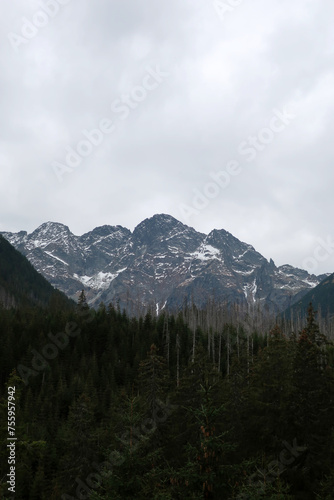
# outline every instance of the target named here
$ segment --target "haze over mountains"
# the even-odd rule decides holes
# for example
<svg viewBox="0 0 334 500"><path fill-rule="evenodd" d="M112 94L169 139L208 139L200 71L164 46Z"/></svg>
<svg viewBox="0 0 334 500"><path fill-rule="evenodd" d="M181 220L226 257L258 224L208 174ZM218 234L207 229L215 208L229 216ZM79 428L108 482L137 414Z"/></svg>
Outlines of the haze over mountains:
<svg viewBox="0 0 334 500"><path fill-rule="evenodd" d="M158 214L140 223L132 232L125 227L104 225L80 236L74 235L66 225L48 221L29 234L23 231L17 233L3 232L3 236L30 261L33 265L52 285L66 293L69 297L76 299L79 291L85 289L89 303L96 307L102 300L105 304L118 299L121 307L128 308L139 302L146 306L151 305L158 311L166 307L180 307L185 300L192 300L200 307L210 298L222 302L257 302L271 309L280 310L301 299L305 293L320 283L327 275L316 276L288 265L277 267L272 260L268 261L250 245L239 240L223 229L212 231L207 235L185 225L168 215Z"/></svg>

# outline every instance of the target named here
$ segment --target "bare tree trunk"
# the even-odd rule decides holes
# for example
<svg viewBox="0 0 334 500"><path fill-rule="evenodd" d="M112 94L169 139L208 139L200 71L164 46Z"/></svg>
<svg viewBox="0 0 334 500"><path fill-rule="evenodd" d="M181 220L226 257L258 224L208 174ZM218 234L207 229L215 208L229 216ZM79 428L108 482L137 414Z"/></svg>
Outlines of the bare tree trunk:
<svg viewBox="0 0 334 500"><path fill-rule="evenodd" d="M196 317L196 313L193 300L192 298L192 314L193 318L192 319L193 335L193 339L192 358L192 363L194 363L195 357L196 339L196 330L197 324Z"/></svg>
<svg viewBox="0 0 334 500"><path fill-rule="evenodd" d="M219 333L219 345L218 362L218 371L220 374L221 366L221 350L222 336L222 332L220 328Z"/></svg>
<svg viewBox="0 0 334 500"><path fill-rule="evenodd" d="M193 326L193 339L192 356L192 363L194 363L195 357L195 352L196 336L196 329L194 324Z"/></svg>
<svg viewBox="0 0 334 500"><path fill-rule="evenodd" d="M165 339L166 344L166 353L167 365L169 368L170 354L170 335L168 325L168 316L165 312L163 331L163 335Z"/></svg>
<svg viewBox="0 0 334 500"><path fill-rule="evenodd" d="M211 347L210 342L211 337L210 332L210 328L208 328L208 355L210 359L210 351Z"/></svg>
<svg viewBox="0 0 334 500"><path fill-rule="evenodd" d="M180 349L180 338L178 333L177 332L176 338L176 342L177 360L177 387L179 387L179 383L180 367L179 363Z"/></svg>
<svg viewBox="0 0 334 500"><path fill-rule="evenodd" d="M240 359L239 340L239 327L238 325L237 332L237 352L238 360Z"/></svg>
<svg viewBox="0 0 334 500"><path fill-rule="evenodd" d="M227 337L227 376L231 375L230 374L230 333L228 328Z"/></svg>
<svg viewBox="0 0 334 500"><path fill-rule="evenodd" d="M250 349L249 336L249 332L247 332L247 374L249 374L249 367Z"/></svg>

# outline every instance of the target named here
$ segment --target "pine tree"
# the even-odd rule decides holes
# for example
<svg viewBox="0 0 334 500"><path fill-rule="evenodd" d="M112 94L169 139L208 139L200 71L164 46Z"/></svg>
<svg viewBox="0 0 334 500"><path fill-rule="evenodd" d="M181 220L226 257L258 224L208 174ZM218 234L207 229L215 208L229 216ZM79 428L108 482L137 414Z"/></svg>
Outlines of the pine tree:
<svg viewBox="0 0 334 500"><path fill-rule="evenodd" d="M231 464L231 458L235 445L229 441L228 432L224 427L223 422L224 405L219 402L219 392L220 382L215 387L207 384L199 386L197 394L201 403L196 407L188 405L184 408L190 420L194 423L192 437L184 447L185 463L179 467L172 469L170 481L172 490L174 494L173 498L179 498L176 494L180 495L184 498L226 498L231 491L231 483L235 480L238 467Z"/></svg>
<svg viewBox="0 0 334 500"><path fill-rule="evenodd" d="M86 297L85 291L83 290L82 290L78 298L78 309L80 310L84 310L89 308Z"/></svg>
<svg viewBox="0 0 334 500"><path fill-rule="evenodd" d="M108 451L105 463L102 469L102 482L101 489L104 493L97 492L93 493L92 498L97 500L122 499L171 498L160 496L166 489L164 485L166 481L166 473L161 465L162 461L162 450L152 442L158 425L150 418L145 417L145 410L142 406L141 397L132 393L130 397L122 391L115 413L113 420L115 424L114 430L113 445Z"/></svg>
<svg viewBox="0 0 334 500"><path fill-rule="evenodd" d="M93 462L97 460L98 452L96 425L94 414L94 410L91 400L85 394L81 394L75 402L71 405L67 421L59 431L57 439L61 448L61 457L59 465L59 474L62 480L62 488L69 491L77 486L78 480L83 480L91 470Z"/></svg>
<svg viewBox="0 0 334 500"><path fill-rule="evenodd" d="M166 400L167 390L169 386L169 376L166 361L163 357L158 355L156 346L152 344L147 358L139 364L139 375L140 393L145 401L145 405L149 416L150 416L156 424L159 421L162 403Z"/></svg>
<svg viewBox="0 0 334 500"><path fill-rule="evenodd" d="M293 366L294 344L285 337L277 325L270 332L268 338L268 345L260 352L252 369L250 380L249 395L250 408L249 425L253 425L253 429L250 433L250 426L248 429L249 434L255 438L256 447L259 443L259 439L263 450L273 450L276 446L281 447L281 441L286 438L287 428L286 422L289 409L289 395L292 389L291 380L293 372Z"/></svg>
<svg viewBox="0 0 334 500"><path fill-rule="evenodd" d="M297 345L294 363L293 386L290 397L290 417L288 423L291 438L296 438L299 444L304 445L307 452L304 462L304 467L308 474L301 474L300 481L303 481L305 490L313 490L323 475L330 472L330 464L327 459L331 454L331 448L332 444L329 438L332 429L334 413L333 396L333 377L331 369L324 362L325 353L323 346L326 340L320 333L315 319L315 315L311 303L308 310L307 325L300 333Z"/></svg>

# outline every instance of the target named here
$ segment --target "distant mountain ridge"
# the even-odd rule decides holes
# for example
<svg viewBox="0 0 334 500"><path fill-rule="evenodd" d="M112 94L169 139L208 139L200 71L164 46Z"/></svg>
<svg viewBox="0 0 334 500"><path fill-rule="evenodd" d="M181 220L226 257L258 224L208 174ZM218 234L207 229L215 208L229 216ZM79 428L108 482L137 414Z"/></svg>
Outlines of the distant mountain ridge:
<svg viewBox="0 0 334 500"><path fill-rule="evenodd" d="M285 311L284 314L287 317L298 315L302 317L306 316L309 303L312 302L313 307L318 313L319 317L328 318L330 319L334 317L334 274L331 274L324 279L316 287L309 291L299 300Z"/></svg>
<svg viewBox="0 0 334 500"><path fill-rule="evenodd" d="M319 284L327 275L316 276L288 265L277 267L272 260L268 261L250 245L239 240L223 229L214 229L208 235L201 233L166 214L157 214L137 225L133 232L121 226L104 225L80 236L75 236L66 225L53 222L45 222L30 234L24 231L16 233L2 232L3 236L16 248L25 255L37 270L54 286L65 292L70 297L76 299L78 292L85 289L89 303L95 307L102 301L107 304L118 299L121 307L131 308L137 302L153 306L158 311L165 307L180 307L185 300L192 300L199 306L204 305L210 297L221 302L251 302L277 310L282 310L302 297L309 290Z"/></svg>

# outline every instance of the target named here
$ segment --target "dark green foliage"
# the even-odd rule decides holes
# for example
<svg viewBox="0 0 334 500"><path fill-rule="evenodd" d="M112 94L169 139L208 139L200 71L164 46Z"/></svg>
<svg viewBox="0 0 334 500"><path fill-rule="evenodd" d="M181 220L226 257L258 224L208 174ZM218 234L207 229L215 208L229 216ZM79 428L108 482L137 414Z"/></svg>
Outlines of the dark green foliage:
<svg viewBox="0 0 334 500"><path fill-rule="evenodd" d="M90 310L83 293L76 308L65 310L60 303L50 301L44 308L23 306L15 309L0 309L1 338L0 433L0 498L9 498L5 482L7 467L6 435L7 385L15 385L17 392L16 411L18 444L16 478L17 498L31 500L82 498L98 500L121 499L247 499L330 499L333 491L334 421L333 345L322 333L310 307L306 327L296 335L290 335L276 326L270 332L254 329L244 330L239 322L224 323L215 331L212 325L198 325L189 311L176 317L164 314L157 318L149 313L141 318L130 318L116 307L103 305L96 311Z"/></svg>

